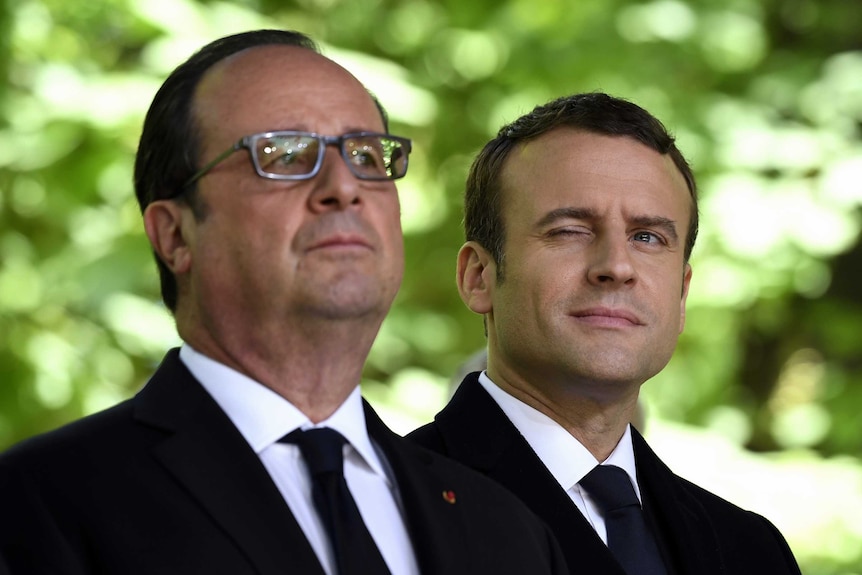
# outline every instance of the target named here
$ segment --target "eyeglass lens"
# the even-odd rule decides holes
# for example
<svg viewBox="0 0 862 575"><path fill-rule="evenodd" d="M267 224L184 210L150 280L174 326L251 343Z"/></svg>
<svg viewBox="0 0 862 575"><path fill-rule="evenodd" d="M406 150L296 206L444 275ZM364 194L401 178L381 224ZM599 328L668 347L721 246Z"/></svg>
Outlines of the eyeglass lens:
<svg viewBox="0 0 862 575"><path fill-rule="evenodd" d="M292 134L293 135L278 134L259 138L254 142L254 152L261 170L266 173L278 176L297 177L313 173L322 157L322 138L310 135ZM364 179L382 180L402 177L406 171L407 155L400 141L381 135L359 135L342 138L341 143L342 156L350 169L357 177Z"/></svg>

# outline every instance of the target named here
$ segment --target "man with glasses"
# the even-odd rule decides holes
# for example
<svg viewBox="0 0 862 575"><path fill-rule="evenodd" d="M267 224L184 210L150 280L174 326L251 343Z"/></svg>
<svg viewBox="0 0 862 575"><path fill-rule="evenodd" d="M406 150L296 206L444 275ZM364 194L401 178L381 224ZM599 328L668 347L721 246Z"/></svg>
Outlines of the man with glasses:
<svg viewBox="0 0 862 575"><path fill-rule="evenodd" d="M640 106L599 92L558 98L503 127L476 157L467 180L464 221L467 241L458 254L456 275L461 298L471 310L483 316L488 342L487 369L467 375L448 405L427 425L410 435L419 443L485 473L514 492L549 524L562 548L571 572L615 575L799 575L799 569L783 537L767 519L738 508L673 474L658 458L631 423L636 419L640 386L667 365L682 329L692 271L689 262L698 228L696 184L688 164L661 123Z"/></svg>
<svg viewBox="0 0 862 575"><path fill-rule="evenodd" d="M389 134L384 110L349 72L318 53L309 38L293 32L259 31L228 37L209 44L174 71L159 90L146 117L135 167L135 186L145 225L160 270L163 299L174 315L184 346L169 352L147 384L132 400L12 448L0 458L0 554L14 575L47 574L187 575L192 574L490 574L561 573L565 565L549 530L515 498L486 478L411 444L389 431L359 394L358 384L368 351L400 285L404 259L396 183L407 171L411 141Z"/></svg>

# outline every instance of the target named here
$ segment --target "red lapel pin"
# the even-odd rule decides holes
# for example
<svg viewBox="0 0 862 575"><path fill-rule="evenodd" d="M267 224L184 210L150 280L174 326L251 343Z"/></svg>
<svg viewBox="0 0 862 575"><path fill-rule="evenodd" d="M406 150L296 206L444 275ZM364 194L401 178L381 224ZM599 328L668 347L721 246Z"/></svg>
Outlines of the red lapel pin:
<svg viewBox="0 0 862 575"><path fill-rule="evenodd" d="M456 497L454 491L448 490L442 492L443 499L447 502L451 504L455 504L456 500Z"/></svg>

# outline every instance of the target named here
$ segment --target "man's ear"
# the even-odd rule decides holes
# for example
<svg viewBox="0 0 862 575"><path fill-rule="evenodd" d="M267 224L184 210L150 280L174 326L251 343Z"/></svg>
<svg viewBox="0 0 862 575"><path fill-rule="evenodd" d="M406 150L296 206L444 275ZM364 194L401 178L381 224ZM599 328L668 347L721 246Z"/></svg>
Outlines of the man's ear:
<svg viewBox="0 0 862 575"><path fill-rule="evenodd" d="M684 267L683 284L681 301L680 306L680 318L679 333L682 333L685 324L686 312L686 305L692 274L692 268L687 262Z"/></svg>
<svg viewBox="0 0 862 575"><path fill-rule="evenodd" d="M156 254L175 275L188 272L191 266L191 255L187 241L188 226L193 218L191 210L172 200L157 200L148 205L143 214L145 230L151 244Z"/></svg>
<svg viewBox="0 0 862 575"><path fill-rule="evenodd" d="M463 245L458 254L456 281L461 298L469 309L478 314L485 314L491 312L493 307L492 302L493 291L496 280L496 264L487 250L475 241L469 241Z"/></svg>

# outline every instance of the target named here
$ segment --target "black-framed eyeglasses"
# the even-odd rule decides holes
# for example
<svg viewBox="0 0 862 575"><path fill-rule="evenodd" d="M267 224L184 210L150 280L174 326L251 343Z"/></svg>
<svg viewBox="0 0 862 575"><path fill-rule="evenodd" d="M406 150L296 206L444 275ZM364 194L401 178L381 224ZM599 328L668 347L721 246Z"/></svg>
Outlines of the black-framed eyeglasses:
<svg viewBox="0 0 862 575"><path fill-rule="evenodd" d="M249 135L242 138L199 170L182 186L183 191L236 151L244 148L249 151L256 173L263 178L278 180L306 180L316 176L322 165L326 147L333 145L339 147L342 158L352 173L359 179L376 181L395 180L403 177L407 173L408 157L413 145L409 139L380 133L368 132L347 133L340 136L324 136L316 133L297 131L275 131Z"/></svg>

